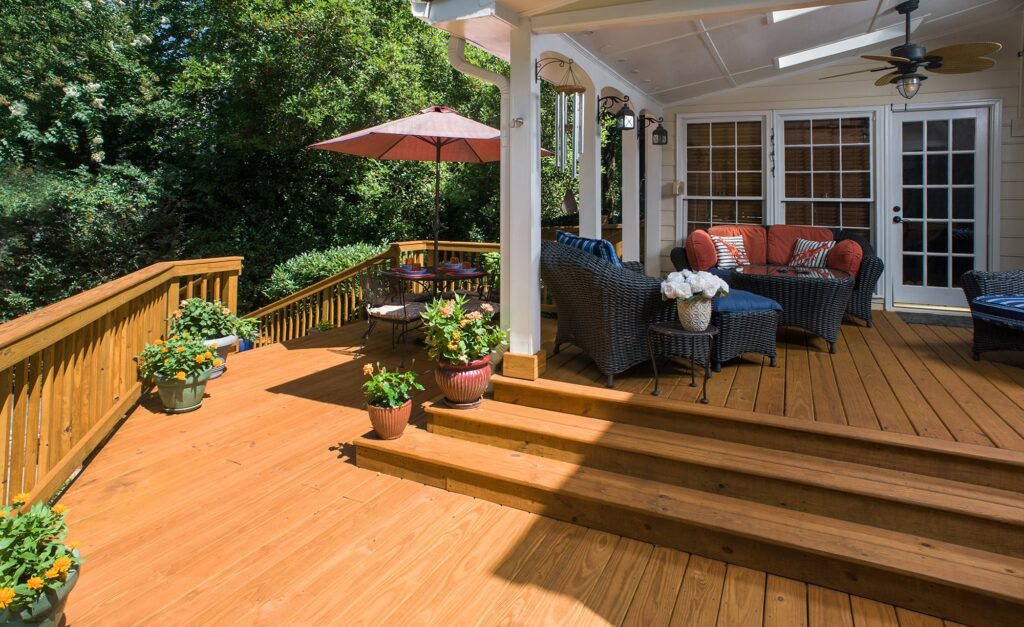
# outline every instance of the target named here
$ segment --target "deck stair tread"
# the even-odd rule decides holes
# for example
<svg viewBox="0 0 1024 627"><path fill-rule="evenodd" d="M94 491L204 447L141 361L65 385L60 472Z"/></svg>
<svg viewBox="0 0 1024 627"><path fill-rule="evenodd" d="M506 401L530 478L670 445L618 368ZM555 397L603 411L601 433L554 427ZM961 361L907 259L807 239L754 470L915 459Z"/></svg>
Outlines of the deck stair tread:
<svg viewBox="0 0 1024 627"><path fill-rule="evenodd" d="M471 411L450 409L442 405L427 405L428 416L475 422L489 429L500 429L540 439L549 438L572 442L580 446L592 445L686 463L758 475L787 481L880 498L911 502L926 507L991 519L1019 526L1024 533L1024 494L908 472L771 449L745 444L574 415L559 412L486 400L479 409Z"/></svg>
<svg viewBox="0 0 1024 627"><path fill-rule="evenodd" d="M1024 605L1024 560L909 534L749 501L482 444L411 429L401 439L389 441L361 438L356 441L357 452L378 453L406 464L452 472L501 485L524 486L540 490L556 498L599 504L608 508L722 533L734 537L829 558L974 593L1016 605Z"/></svg>

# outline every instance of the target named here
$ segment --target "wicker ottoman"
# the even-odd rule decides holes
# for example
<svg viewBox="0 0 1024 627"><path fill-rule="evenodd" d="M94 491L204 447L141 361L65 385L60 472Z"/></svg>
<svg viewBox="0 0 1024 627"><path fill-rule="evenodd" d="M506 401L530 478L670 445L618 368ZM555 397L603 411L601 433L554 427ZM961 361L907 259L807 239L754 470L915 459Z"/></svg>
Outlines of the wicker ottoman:
<svg viewBox="0 0 1024 627"><path fill-rule="evenodd" d="M770 357L772 367L776 366L776 344L777 330L782 307L772 299L745 291L733 289L728 296L715 299L713 305L712 324L720 329L720 333L714 346L713 371L720 372L722 363L746 353L759 353Z"/></svg>

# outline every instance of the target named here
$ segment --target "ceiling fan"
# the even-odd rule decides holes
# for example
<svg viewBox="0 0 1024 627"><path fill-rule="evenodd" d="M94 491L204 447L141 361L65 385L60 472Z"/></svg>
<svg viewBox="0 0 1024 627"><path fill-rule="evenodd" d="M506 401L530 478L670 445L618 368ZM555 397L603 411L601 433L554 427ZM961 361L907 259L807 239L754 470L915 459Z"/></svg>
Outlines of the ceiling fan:
<svg viewBox="0 0 1024 627"><path fill-rule="evenodd" d="M993 42L975 42L951 45L928 51L922 46L911 42L911 13L919 7L919 0L909 0L894 7L896 11L906 17L906 38L903 44L893 47L890 55L861 55L865 59L888 63L887 66L823 77L821 80L868 72L891 71L874 82L877 87L895 83L898 92L905 98L910 99L918 92L922 81L929 78L918 72L919 69L941 74L958 74L976 72L988 69L995 65L995 61L985 56L996 52L1002 48L1001 44Z"/></svg>

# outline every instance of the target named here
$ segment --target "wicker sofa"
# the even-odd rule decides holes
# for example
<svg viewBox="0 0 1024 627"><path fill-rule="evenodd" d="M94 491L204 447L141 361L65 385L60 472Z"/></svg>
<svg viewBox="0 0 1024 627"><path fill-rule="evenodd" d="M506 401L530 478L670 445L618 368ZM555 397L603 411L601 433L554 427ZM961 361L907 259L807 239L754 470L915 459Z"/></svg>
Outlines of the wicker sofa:
<svg viewBox="0 0 1024 627"><path fill-rule="evenodd" d="M678 319L674 301L662 301L659 280L643 275L641 264L625 264L620 267L577 248L551 241L542 241L540 267L542 281L552 293L558 308L558 319L554 350L557 355L561 344L570 343L577 346L594 361L606 380L608 387L612 387L616 375L650 358L645 334L652 322Z"/></svg>
<svg viewBox="0 0 1024 627"><path fill-rule="evenodd" d="M974 360L979 360L982 352L1002 350L1024 350L1024 309L1019 309L1019 300L1024 297L1024 269L1002 272L990 272L970 271L961 276L961 284L971 310L974 327L974 335L972 352ZM997 296L1018 298L984 298ZM1012 305L1013 300L1017 302L1016 306Z"/></svg>
<svg viewBox="0 0 1024 627"><path fill-rule="evenodd" d="M717 269L717 258L712 249L708 251L709 235L742 236L752 265L786 265L797 238L825 241L850 242L842 247L841 255L836 255L837 263L833 264L833 255L829 256L830 267L849 271L855 275L853 291L846 309L847 314L862 319L870 327L872 323L872 296L885 266L869 242L860 237L841 230L832 230L821 227L789 225L761 226L753 225L721 225L711 227L707 232L695 231L682 247L671 250L671 260L676 269L706 270L719 274L728 281L731 271Z"/></svg>

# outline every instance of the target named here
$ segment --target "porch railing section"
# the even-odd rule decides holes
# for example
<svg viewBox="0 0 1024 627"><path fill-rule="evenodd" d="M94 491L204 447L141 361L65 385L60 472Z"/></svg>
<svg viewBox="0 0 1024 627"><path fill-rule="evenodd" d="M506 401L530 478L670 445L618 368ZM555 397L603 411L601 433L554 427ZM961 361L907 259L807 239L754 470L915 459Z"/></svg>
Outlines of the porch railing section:
<svg viewBox="0 0 1024 627"><path fill-rule="evenodd" d="M184 297L219 299L235 311L242 257L161 262L41 309L0 326L0 499L6 504L18 492L29 492L31 502L50 499L107 437L144 392L134 359L146 342L161 336L166 330L166 320Z"/></svg>
<svg viewBox="0 0 1024 627"><path fill-rule="evenodd" d="M384 252L246 315L258 319L260 330L259 346L288 341L305 335L310 329L323 322L339 327L362 319L364 304L361 285L366 274L394 268L403 263L417 263L429 268L433 263L433 240L395 242ZM484 253L499 251L499 245L494 243L463 242L439 241L438 251L439 263L457 259L481 267ZM415 284L411 284L414 290L423 289ZM472 287L478 287L479 283L475 281Z"/></svg>

